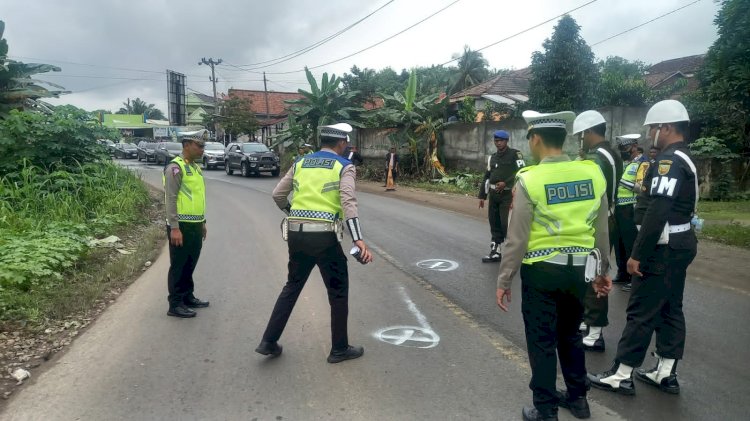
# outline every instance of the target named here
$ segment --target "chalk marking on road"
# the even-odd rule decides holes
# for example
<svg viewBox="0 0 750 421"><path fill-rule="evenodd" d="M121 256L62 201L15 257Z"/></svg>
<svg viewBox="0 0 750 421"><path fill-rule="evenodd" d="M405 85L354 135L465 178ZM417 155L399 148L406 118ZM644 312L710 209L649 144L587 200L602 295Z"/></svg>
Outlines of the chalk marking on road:
<svg viewBox="0 0 750 421"><path fill-rule="evenodd" d="M425 316L418 308L408 294L406 290L403 286L399 286L398 290L409 311L413 314L420 326L392 326L381 329L373 334L374 338L393 345L418 348L427 349L432 348L437 346L440 340L439 335L432 329Z"/></svg>
<svg viewBox="0 0 750 421"><path fill-rule="evenodd" d="M433 270L438 271L443 271L443 272L455 270L459 267L458 263L454 261L445 259L426 259L428 260L423 260L416 263L417 266L423 269Z"/></svg>

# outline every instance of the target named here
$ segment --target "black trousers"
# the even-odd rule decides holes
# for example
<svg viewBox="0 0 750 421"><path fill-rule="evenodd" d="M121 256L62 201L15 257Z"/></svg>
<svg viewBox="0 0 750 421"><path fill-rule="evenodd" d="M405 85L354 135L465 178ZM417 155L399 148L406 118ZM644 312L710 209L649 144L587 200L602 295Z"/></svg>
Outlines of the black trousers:
<svg viewBox="0 0 750 421"><path fill-rule="evenodd" d="M504 242L507 234L508 219L510 208L512 201L512 195L511 191L505 191L498 193L491 190L488 195L488 219L489 219L492 241L498 244Z"/></svg>
<svg viewBox="0 0 750 421"><path fill-rule="evenodd" d="M541 411L556 410L558 400L556 394L557 357L559 357L562 372L570 397L586 396L586 380L585 356L582 344L582 336L578 329L583 311L583 298L586 290L592 287L584 281L584 266L565 266L539 262L530 265L523 264L520 271L522 282L522 308L528 352L532 373L532 378L529 386L533 392L533 400L535 407Z"/></svg>
<svg viewBox="0 0 750 421"><path fill-rule="evenodd" d="M167 225L167 236L170 243L169 247L170 257L170 268L168 274L168 298L170 309L182 304L184 300L193 296L194 286L193 274L201 252L203 240L203 223L196 223L180 222L179 227L183 237L183 245L178 247L171 244L171 228Z"/></svg>
<svg viewBox="0 0 750 421"><path fill-rule="evenodd" d="M616 359L620 362L636 368L643 363L653 333L656 332L656 351L662 358L681 359L684 351L686 333L685 320L683 312L683 296L687 268L696 256L696 250L675 250L666 245L658 245L655 254L645 262L641 262L641 271L644 277L632 276L632 291L626 312L627 316L626 324L619 342Z"/></svg>
<svg viewBox="0 0 750 421"><path fill-rule="evenodd" d="M585 307L583 320L588 326L603 327L608 326L608 296L598 298L593 288L587 288L584 301ZM609 216L608 223L610 250L600 252L606 252L610 253L618 240L617 225L614 216ZM603 273L609 270L607 268L602 268Z"/></svg>
<svg viewBox="0 0 750 421"><path fill-rule="evenodd" d="M348 345L347 322L348 314L348 293L349 285L347 261L340 244L334 233L310 233L290 232L288 239L289 258L288 269L288 279L276 302L263 337L264 341L275 342L279 340L300 294L313 268L317 265L327 289L331 313L332 350L336 351L346 349Z"/></svg>
<svg viewBox="0 0 750 421"><path fill-rule="evenodd" d="M627 272L627 262L631 255L634 242L637 236L637 229L634 220L634 207L631 205L620 205L615 207L615 215L617 236L614 244L617 269L617 276L626 280L630 279L630 275Z"/></svg>

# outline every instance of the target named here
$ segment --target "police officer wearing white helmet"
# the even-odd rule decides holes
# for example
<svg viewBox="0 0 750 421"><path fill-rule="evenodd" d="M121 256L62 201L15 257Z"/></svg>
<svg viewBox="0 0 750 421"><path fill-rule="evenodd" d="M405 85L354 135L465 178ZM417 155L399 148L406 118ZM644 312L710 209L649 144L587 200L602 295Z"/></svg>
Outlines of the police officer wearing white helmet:
<svg viewBox="0 0 750 421"><path fill-rule="evenodd" d="M587 159L592 160L598 164L606 180L606 192L609 209L609 233L610 249L618 242L618 233L615 226L614 210L617 200L617 186L623 174L623 163L619 153L615 151L605 139L606 129L606 121L600 113L594 110L583 111L573 122L573 134L581 136L581 147L587 154ZM584 324L587 326L581 326L582 330L588 329L587 335L583 339L584 350L602 352L606 349L603 334L603 327L608 326L608 296L598 297L592 289L588 289L585 301ZM602 250L602 252L609 254L610 250Z"/></svg>
<svg viewBox="0 0 750 421"><path fill-rule="evenodd" d="M684 106L676 100L666 100L657 103L648 111L644 125L649 126L649 136L662 151L649 168L636 204L635 221L640 227L628 264L628 271L632 276L632 291L627 310L627 322L618 345L615 361L610 369L602 373L589 375L590 382L595 387L628 395L636 394L632 377L635 370L635 377L668 393L679 394L680 388L676 374L677 361L683 357L686 332L682 304L687 269L697 254L697 239L691 224L697 206L698 194L698 176L685 139L689 129L689 116ZM656 331L656 366L650 369L635 369L643 364L652 335Z"/></svg>

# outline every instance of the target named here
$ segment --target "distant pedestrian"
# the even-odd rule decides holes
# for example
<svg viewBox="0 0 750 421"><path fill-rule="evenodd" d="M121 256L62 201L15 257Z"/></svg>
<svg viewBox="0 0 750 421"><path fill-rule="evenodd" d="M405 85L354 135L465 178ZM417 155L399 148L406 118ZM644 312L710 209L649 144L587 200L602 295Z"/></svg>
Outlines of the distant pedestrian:
<svg viewBox="0 0 750 421"><path fill-rule="evenodd" d="M205 213L206 204L205 184L201 170L195 162L203 157L205 143L204 139L186 137L182 139L183 150L181 155L173 159L164 169L163 180L165 191L165 204L167 220L167 235L169 240L170 266L168 274L168 296L169 306L168 315L183 318L195 317L197 313L190 308L202 308L210 306L208 301L202 301L195 297L193 274L199 258L207 233Z"/></svg>
<svg viewBox="0 0 750 421"><path fill-rule="evenodd" d="M386 187L386 190L395 190L395 184L397 180L399 173L399 156L396 152L396 147L391 147L389 151L385 157L385 174L386 178L384 187Z"/></svg>

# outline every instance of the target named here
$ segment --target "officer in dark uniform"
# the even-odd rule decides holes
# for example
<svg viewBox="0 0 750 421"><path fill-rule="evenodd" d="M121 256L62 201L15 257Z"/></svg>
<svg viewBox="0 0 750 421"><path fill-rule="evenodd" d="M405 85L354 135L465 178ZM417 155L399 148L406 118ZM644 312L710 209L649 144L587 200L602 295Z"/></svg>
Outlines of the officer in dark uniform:
<svg viewBox="0 0 750 421"><path fill-rule="evenodd" d="M341 221L344 220L358 252L353 254L361 264L372 261L372 255L363 240L358 218L355 191L356 170L354 165L342 155L348 143L348 133L353 130L348 123L320 127L320 137L321 150L305 156L294 164L273 191L273 198L278 207L288 213L289 217L285 221L288 229L289 269L287 282L277 300L261 342L256 349L259 354L277 356L281 354L282 348L278 342L299 296L313 268L317 265L327 289L331 313L332 346L327 361L332 364L363 356L363 347L349 345L347 331L349 278L346 257L340 243ZM292 203L288 202L288 195L294 191Z"/></svg>
<svg viewBox="0 0 750 421"><path fill-rule="evenodd" d="M533 393L534 406L522 408L523 419L527 421L557 421L558 406L566 407L578 418L590 418L587 395L585 356L578 327L583 313L583 300L587 289L596 289L597 295L607 295L612 285L606 273L586 275L586 265L591 253L601 255L600 266L607 267L608 253L599 253L595 250L609 250L606 181L596 164L588 160L572 161L562 151L568 126L575 116L573 112L543 114L526 110L523 115L528 125L529 150L540 164L519 169L513 193L513 204L507 238L497 280L496 301L501 310L508 311L506 300L510 303L512 282L520 266L523 320L532 375L529 386ZM558 357L567 389L564 393L556 391L557 363Z"/></svg>
<svg viewBox="0 0 750 421"><path fill-rule="evenodd" d="M623 163L619 153L615 151L605 139L606 129L606 121L600 113L594 110L589 110L578 115L574 121L573 134L580 134L582 139L582 146L587 152L587 159L591 159L599 165L607 183L607 196L609 207L609 231L610 249L618 242L618 234L615 226L614 209L617 198L617 187L623 173ZM598 297L592 290L588 288L585 304L584 320L588 333L583 339L584 350L602 352L606 349L602 331L604 327L608 325L608 296Z"/></svg>
<svg viewBox="0 0 750 421"><path fill-rule="evenodd" d="M169 240L170 266L168 274L168 286L169 316L184 318L196 317L196 312L191 309L209 307L209 302L199 300L193 295L194 289L193 273L200 255L202 244L207 234L205 214L205 185L201 170L195 162L203 156L205 139L197 137L182 137L183 150L181 155L173 159L165 168L163 174L163 183L165 190L165 204L167 220L167 235Z"/></svg>
<svg viewBox="0 0 750 421"><path fill-rule="evenodd" d="M500 245L505 241L508 223L508 216L512 200L512 191L517 171L525 165L521 151L508 147L509 135L505 130L498 130L494 132L494 141L497 151L488 158L487 169L478 195L479 201L479 208L483 208L485 200L489 199L488 208L488 217L490 225L491 235L490 253L482 258L482 262L497 262L501 261Z"/></svg>
<svg viewBox="0 0 750 421"><path fill-rule="evenodd" d="M676 100L665 100L654 105L647 114L644 125L649 126L649 137L662 149L654 164L649 167L642 189L643 193L638 196L635 212L635 221L640 227L628 264L628 271L632 276L632 291L627 310L627 322L618 345L616 358L611 369L602 373L589 376L592 386L629 395L636 393L632 378L634 369L643 363L653 333L656 332L656 366L650 370L636 369L635 377L668 393L677 394L680 390L676 374L677 361L683 357L686 333L684 316L682 309L686 270L697 254L697 241L691 222L696 210L698 197L698 176L685 139L689 128L689 116L684 106Z"/></svg>

